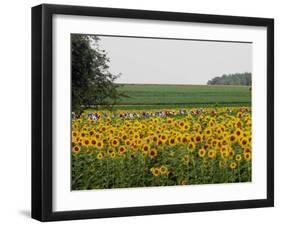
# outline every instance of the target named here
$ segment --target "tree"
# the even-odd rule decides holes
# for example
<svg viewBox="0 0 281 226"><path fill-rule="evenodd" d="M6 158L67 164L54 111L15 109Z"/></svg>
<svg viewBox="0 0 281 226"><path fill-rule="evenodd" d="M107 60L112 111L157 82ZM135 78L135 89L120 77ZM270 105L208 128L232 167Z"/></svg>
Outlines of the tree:
<svg viewBox="0 0 281 226"><path fill-rule="evenodd" d="M73 111L79 114L85 109L91 107L97 109L101 106L109 108L114 104L119 96L117 88L119 86L113 82L120 76L118 75L114 75L110 73L108 64L110 61L106 54L105 50L101 50L99 46L99 37L91 35L71 34L72 68L72 111Z"/></svg>
<svg viewBox="0 0 281 226"><path fill-rule="evenodd" d="M207 82L208 85L240 85L251 86L252 80L252 78L251 73L246 72L244 73L238 73L226 75L225 74L220 77L215 77Z"/></svg>

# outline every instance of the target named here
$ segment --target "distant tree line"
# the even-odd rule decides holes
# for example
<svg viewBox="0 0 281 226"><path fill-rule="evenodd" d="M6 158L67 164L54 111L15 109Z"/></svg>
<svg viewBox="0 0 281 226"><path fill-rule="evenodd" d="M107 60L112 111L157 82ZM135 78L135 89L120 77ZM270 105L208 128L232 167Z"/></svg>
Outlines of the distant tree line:
<svg viewBox="0 0 281 226"><path fill-rule="evenodd" d="M220 76L215 77L207 82L207 85L240 85L251 86L252 82L252 78L251 73L247 72L243 73L239 73L225 75L227 74L225 74L219 77Z"/></svg>

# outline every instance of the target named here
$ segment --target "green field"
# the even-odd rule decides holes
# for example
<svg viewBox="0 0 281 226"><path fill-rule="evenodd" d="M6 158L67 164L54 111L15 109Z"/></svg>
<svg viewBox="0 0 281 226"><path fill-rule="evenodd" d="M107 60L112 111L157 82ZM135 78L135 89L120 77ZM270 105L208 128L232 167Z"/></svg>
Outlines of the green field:
<svg viewBox="0 0 281 226"><path fill-rule="evenodd" d="M135 109L137 106L141 108L145 107L146 108L177 107L204 106L208 105L213 106L213 105L228 106L251 105L251 94L250 87L246 86L227 86L219 85L221 86L209 85L166 85L144 84L123 84L117 89L129 97L122 97L118 102L118 108L130 108Z"/></svg>

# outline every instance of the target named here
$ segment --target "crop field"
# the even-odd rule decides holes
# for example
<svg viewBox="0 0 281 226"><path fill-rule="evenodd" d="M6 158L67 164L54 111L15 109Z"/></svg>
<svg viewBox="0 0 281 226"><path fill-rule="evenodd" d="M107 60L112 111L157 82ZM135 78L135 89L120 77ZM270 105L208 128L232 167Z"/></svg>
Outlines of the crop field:
<svg viewBox="0 0 281 226"><path fill-rule="evenodd" d="M246 86L234 86L214 85L210 86L206 85L166 85L144 84L121 84L118 90L122 92L128 97L124 97L116 103L122 107L124 105L146 105L146 107L150 105L158 106L160 105L165 106L170 105L168 106L190 107L190 105L198 106L207 105L211 105L218 104L224 106L232 106L245 105L249 106L251 102L251 92L250 87Z"/></svg>
<svg viewBox="0 0 281 226"><path fill-rule="evenodd" d="M114 111L89 109L76 118L72 118L72 189L77 190L159 186L247 182L251 181L251 160L252 154L251 141L252 137L251 130L251 91L249 87L241 86L209 86L187 85L137 85L127 84L118 88L128 97L123 97L114 107Z"/></svg>
<svg viewBox="0 0 281 226"><path fill-rule="evenodd" d="M173 109L142 111L124 111L120 110L113 112L104 111L100 112L84 113L78 118L72 120L72 190L138 187L182 185L246 182L251 181L251 158L252 154L251 143L251 109L247 107L227 107L225 108L184 109L178 110ZM96 118L89 118L89 114Z"/></svg>

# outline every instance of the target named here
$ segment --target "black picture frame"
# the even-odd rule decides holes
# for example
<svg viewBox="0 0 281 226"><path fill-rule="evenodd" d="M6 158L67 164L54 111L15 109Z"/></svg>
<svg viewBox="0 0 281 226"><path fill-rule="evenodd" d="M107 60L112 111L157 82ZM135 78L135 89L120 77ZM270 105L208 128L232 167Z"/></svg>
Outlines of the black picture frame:
<svg viewBox="0 0 281 226"><path fill-rule="evenodd" d="M43 4L32 8L32 218L43 221L71 220L75 219L98 218L130 216L141 215L204 211L266 207L274 206L274 20L266 18L240 17L234 16L210 15L172 12L150 11L126 9L73 6ZM254 200L217 202L186 204L177 204L154 206L85 210L79 210L56 212L52 210L52 114L53 107L52 102L52 23L52 19L54 14L123 18L188 22L235 25L260 26L267 28L267 140L267 198Z"/></svg>

